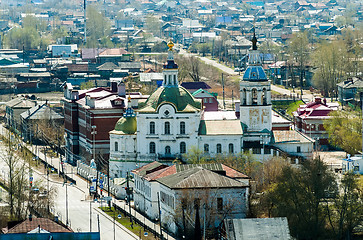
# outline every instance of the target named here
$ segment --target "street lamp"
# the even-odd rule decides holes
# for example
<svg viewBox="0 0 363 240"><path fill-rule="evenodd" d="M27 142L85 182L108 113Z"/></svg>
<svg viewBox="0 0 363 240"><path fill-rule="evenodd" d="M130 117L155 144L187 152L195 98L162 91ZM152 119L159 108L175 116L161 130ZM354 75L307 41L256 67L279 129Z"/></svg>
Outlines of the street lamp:
<svg viewBox="0 0 363 240"><path fill-rule="evenodd" d="M91 126L92 130L91 132L93 139L93 159L96 165L96 180L95 193L95 197L97 197L98 193L97 184L98 186L98 172L95 156L95 138L97 133L96 128L98 128L94 125Z"/></svg>

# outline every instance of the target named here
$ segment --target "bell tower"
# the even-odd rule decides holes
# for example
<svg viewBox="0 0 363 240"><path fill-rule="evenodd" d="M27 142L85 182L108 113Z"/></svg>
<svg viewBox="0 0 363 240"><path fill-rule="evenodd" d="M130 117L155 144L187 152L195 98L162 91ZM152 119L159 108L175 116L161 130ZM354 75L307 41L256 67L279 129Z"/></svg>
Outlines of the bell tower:
<svg viewBox="0 0 363 240"><path fill-rule="evenodd" d="M169 47L168 54L167 62L163 65L163 81L162 86L165 87L178 87L178 65L174 62L173 51L173 47L174 45L172 41L170 39L170 42L166 45Z"/></svg>
<svg viewBox="0 0 363 240"><path fill-rule="evenodd" d="M257 39L254 31L254 35L252 41L252 50L249 51L248 58L248 66L243 76L243 78L240 82L240 120L244 128L244 133L260 132L269 133L272 128L272 117L271 110L272 112L271 95L271 84L266 75L263 69L259 51L257 49Z"/></svg>

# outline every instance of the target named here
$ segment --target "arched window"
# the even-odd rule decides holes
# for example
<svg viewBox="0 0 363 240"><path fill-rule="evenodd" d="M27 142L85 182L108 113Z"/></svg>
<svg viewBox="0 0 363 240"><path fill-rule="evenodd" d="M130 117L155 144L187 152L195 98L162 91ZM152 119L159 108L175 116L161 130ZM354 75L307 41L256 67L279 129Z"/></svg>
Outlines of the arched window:
<svg viewBox="0 0 363 240"><path fill-rule="evenodd" d="M174 85L177 85L176 75L174 75Z"/></svg>
<svg viewBox="0 0 363 240"><path fill-rule="evenodd" d="M150 122L149 130L150 134L155 134L155 122Z"/></svg>
<svg viewBox="0 0 363 240"><path fill-rule="evenodd" d="M155 154L156 152L156 146L154 142L150 142L149 146L149 150L150 154Z"/></svg>
<svg viewBox="0 0 363 240"><path fill-rule="evenodd" d="M217 153L222 153L222 145L221 144L217 144L216 147Z"/></svg>
<svg viewBox="0 0 363 240"><path fill-rule="evenodd" d="M204 153L209 153L209 144L204 144Z"/></svg>
<svg viewBox="0 0 363 240"><path fill-rule="evenodd" d="M262 101L263 105L266 105L267 103L267 91L265 87L262 92Z"/></svg>
<svg viewBox="0 0 363 240"><path fill-rule="evenodd" d="M229 153L232 153L230 154L234 153L234 146L231 142L229 145Z"/></svg>
<svg viewBox="0 0 363 240"><path fill-rule="evenodd" d="M165 149L165 154L171 154L171 150L170 146L166 146Z"/></svg>
<svg viewBox="0 0 363 240"><path fill-rule="evenodd" d="M252 105L257 105L258 102L257 89L253 89L252 92Z"/></svg>
<svg viewBox="0 0 363 240"><path fill-rule="evenodd" d="M246 103L247 97L247 93L245 88L244 87L242 94L242 105L246 105L247 101Z"/></svg>
<svg viewBox="0 0 363 240"><path fill-rule="evenodd" d="M185 122L180 122L180 134L185 134L186 130L185 132Z"/></svg>
<svg viewBox="0 0 363 240"><path fill-rule="evenodd" d="M114 151L118 151L118 142L114 142Z"/></svg>
<svg viewBox="0 0 363 240"><path fill-rule="evenodd" d="M186 143L185 142L181 142L180 145L180 152L181 154L186 153Z"/></svg>
<svg viewBox="0 0 363 240"><path fill-rule="evenodd" d="M170 134L170 122L165 122L164 127L164 134Z"/></svg>

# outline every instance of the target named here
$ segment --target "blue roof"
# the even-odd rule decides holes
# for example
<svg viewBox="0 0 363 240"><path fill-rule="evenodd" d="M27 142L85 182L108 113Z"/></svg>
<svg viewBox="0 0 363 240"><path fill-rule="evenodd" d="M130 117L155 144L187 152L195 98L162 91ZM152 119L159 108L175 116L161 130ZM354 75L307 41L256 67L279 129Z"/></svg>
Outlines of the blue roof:
<svg viewBox="0 0 363 240"><path fill-rule="evenodd" d="M246 81L266 81L268 80L266 75L262 67L263 66L248 66L248 67L245 72L243 76L243 80Z"/></svg>

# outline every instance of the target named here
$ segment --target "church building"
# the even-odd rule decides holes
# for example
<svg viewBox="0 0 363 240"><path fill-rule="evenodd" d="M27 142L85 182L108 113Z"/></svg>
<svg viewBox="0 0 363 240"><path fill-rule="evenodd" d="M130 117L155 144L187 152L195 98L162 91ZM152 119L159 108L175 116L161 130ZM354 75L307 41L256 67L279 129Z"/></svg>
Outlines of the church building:
<svg viewBox="0 0 363 240"><path fill-rule="evenodd" d="M187 90L178 84L178 65L174 62L172 41L168 45L169 49L167 61L163 67L163 81L161 86L153 92L144 104L139 106L136 112L130 106L123 117L118 120L114 130L110 132L110 177L125 177L126 173L154 161L170 165L177 159L182 160L190 149L199 149L208 159L221 155L236 155L248 152L261 161L286 152L290 155L302 158L310 158L314 141L308 137L296 131L276 131L278 137L275 138L272 126L271 84L263 70L260 55L257 49L257 40L254 35L252 49L249 53L249 64L240 83L240 119L223 119L206 117L202 99L197 99Z"/></svg>

